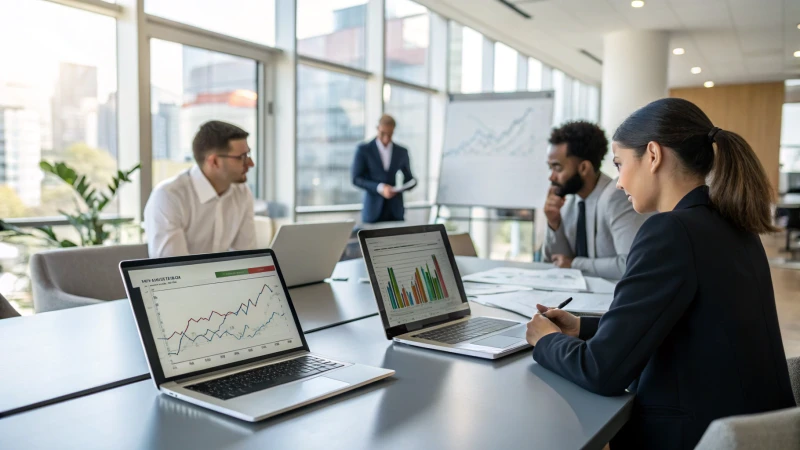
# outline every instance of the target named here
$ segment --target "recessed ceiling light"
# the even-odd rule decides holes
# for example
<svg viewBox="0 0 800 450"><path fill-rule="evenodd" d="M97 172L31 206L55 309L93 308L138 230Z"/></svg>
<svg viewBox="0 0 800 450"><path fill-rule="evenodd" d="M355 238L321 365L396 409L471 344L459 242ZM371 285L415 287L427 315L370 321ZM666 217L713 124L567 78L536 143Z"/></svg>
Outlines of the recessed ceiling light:
<svg viewBox="0 0 800 450"><path fill-rule="evenodd" d="M793 55L795 56L793 57L800 58L800 50L796 51L795 51Z"/></svg>
<svg viewBox="0 0 800 450"><path fill-rule="evenodd" d="M702 69L699 67L692 67L691 69L691 73L694 74L698 74L702 72Z"/></svg>
<svg viewBox="0 0 800 450"><path fill-rule="evenodd" d="M704 87L709 88L710 88L714 87L714 82L712 81L708 81L704 82Z"/></svg>
<svg viewBox="0 0 800 450"><path fill-rule="evenodd" d="M800 23L798 23L797 26L798 29L800 29Z"/></svg>
<svg viewBox="0 0 800 450"><path fill-rule="evenodd" d="M677 47L679 48L674 48L672 52L675 55L681 55L685 54L685 49L683 48Z"/></svg>
<svg viewBox="0 0 800 450"><path fill-rule="evenodd" d="M634 0L631 2L631 6L634 8L640 8L644 6L645 4L646 3L642 0Z"/></svg>

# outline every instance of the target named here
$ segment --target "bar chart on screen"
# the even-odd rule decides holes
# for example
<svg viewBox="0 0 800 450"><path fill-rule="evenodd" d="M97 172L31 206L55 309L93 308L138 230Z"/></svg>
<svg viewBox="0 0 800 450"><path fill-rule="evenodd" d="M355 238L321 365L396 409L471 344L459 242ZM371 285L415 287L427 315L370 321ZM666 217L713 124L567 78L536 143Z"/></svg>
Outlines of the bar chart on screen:
<svg viewBox="0 0 800 450"><path fill-rule="evenodd" d="M378 283L381 287L381 296L390 324L395 325L432 317L459 309L462 303L448 255L439 232L417 234L370 239L367 243Z"/></svg>

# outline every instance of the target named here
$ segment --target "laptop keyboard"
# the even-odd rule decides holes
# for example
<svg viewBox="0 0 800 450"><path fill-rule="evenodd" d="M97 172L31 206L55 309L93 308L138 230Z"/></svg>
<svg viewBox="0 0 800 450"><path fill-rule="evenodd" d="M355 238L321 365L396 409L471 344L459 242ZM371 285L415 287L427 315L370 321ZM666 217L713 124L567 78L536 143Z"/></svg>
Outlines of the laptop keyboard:
<svg viewBox="0 0 800 450"><path fill-rule="evenodd" d="M414 335L412 337L434 341L447 344L454 344L483 336L503 329L512 327L520 323L510 321L481 317L476 317L460 323Z"/></svg>
<svg viewBox="0 0 800 450"><path fill-rule="evenodd" d="M344 365L310 356L305 356L298 358L260 367L246 371L188 386L185 388L223 400L230 399L322 373L342 367Z"/></svg>

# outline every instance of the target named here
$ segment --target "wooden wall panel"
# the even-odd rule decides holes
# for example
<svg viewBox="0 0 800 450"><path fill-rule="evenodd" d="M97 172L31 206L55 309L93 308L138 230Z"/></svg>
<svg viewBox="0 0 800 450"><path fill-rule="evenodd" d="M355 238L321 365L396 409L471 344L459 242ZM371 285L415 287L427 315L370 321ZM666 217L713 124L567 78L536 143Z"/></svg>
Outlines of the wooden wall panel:
<svg viewBox="0 0 800 450"><path fill-rule="evenodd" d="M784 82L717 86L711 88L678 88L670 90L670 96L686 99L696 104L709 116L715 126L738 133L748 141L758 156L776 192L778 187L782 106L784 102L785 92Z"/></svg>

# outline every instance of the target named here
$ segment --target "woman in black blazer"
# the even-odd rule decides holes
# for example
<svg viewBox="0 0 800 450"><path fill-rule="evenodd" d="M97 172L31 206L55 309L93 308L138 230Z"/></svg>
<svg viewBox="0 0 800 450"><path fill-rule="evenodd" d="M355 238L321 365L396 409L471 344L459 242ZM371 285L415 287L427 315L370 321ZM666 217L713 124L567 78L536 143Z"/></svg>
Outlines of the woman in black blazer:
<svg viewBox="0 0 800 450"><path fill-rule="evenodd" d="M769 265L758 234L772 231L770 212L771 190L767 177L752 149L739 135L714 127L708 117L695 105L682 99L660 99L638 110L622 123L613 137L614 162L619 171L618 188L623 189L638 213L657 211L638 231L628 257L626 272L616 288L611 309L600 319L578 317L542 306L528 325L528 341L534 346L533 357L540 364L590 391L603 395L621 395L626 389L636 394L631 419L611 442L611 449L693 449L712 420L723 417L795 407L778 322ZM704 184L710 174L710 187Z"/></svg>

